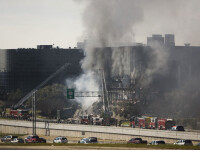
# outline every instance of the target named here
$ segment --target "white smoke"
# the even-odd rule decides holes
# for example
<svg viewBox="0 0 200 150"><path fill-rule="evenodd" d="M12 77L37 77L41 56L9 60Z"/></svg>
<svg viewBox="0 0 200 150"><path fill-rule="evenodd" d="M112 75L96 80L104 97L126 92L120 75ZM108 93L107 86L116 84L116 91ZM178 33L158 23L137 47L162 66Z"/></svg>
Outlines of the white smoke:
<svg viewBox="0 0 200 150"><path fill-rule="evenodd" d="M85 92L83 93L90 91L90 92L93 91L99 91L98 76L96 73L89 71L83 74L79 77L76 79L67 79L67 84L68 88L74 88L75 86L75 92L79 92L79 96L81 93L81 92ZM90 106L96 101L98 100L98 97L75 97L75 100L80 103L81 103L83 108L86 109Z"/></svg>

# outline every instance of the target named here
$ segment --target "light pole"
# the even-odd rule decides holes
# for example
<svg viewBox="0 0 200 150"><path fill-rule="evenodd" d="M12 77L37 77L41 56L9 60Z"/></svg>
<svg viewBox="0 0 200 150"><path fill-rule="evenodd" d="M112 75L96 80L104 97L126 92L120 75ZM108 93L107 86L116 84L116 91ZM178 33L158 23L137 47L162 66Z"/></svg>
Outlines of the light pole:
<svg viewBox="0 0 200 150"><path fill-rule="evenodd" d="M35 108L36 104L35 105L36 97L36 91L34 91L32 95L32 118L33 128L32 126L33 129L32 134L35 135L36 133L36 106Z"/></svg>

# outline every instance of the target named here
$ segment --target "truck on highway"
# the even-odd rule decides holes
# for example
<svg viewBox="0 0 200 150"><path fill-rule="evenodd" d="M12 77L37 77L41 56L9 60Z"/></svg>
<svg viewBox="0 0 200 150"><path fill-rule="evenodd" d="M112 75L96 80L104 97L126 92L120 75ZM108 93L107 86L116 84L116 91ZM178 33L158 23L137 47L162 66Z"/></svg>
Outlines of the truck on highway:
<svg viewBox="0 0 200 150"><path fill-rule="evenodd" d="M1 138L1 142L10 142L15 138L19 138L17 136L7 135L8 136L3 136L5 137Z"/></svg>
<svg viewBox="0 0 200 150"><path fill-rule="evenodd" d="M169 130L174 126L175 122L171 119L166 119L160 118L162 119L158 119L157 123L158 125L158 129L161 130Z"/></svg>
<svg viewBox="0 0 200 150"><path fill-rule="evenodd" d="M10 108L6 108L4 113L2 113L2 116L5 117L14 118L25 119L29 119L30 117L29 111L25 109L19 109L15 110Z"/></svg>
<svg viewBox="0 0 200 150"><path fill-rule="evenodd" d="M38 135L31 135L26 138L25 139L25 143L46 143L46 139L42 138L41 137L40 139Z"/></svg>
<svg viewBox="0 0 200 150"><path fill-rule="evenodd" d="M136 117L132 116L130 119L130 126L133 128L137 127L140 128L151 129L155 129L157 128L161 130L168 130L172 128L175 124L174 120L172 119L161 118L159 119L156 117L146 117L148 116Z"/></svg>

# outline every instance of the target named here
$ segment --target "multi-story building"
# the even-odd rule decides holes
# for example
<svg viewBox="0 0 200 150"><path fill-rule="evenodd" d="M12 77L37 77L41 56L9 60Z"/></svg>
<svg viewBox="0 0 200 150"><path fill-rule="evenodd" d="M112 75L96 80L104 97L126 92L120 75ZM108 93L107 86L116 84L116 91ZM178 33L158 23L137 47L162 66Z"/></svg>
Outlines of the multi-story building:
<svg viewBox="0 0 200 150"><path fill-rule="evenodd" d="M158 89L162 91L170 90L177 87L191 79L199 79L200 73L199 65L200 63L200 47L190 46L172 46L174 42L174 35L165 35L165 45L163 35L153 35L151 40L147 42L147 46L142 45L136 46L109 47L103 48L97 48L93 57L94 62L91 62L91 67L95 66L98 62L102 62L101 67L104 68L106 78L108 82L117 81L115 88L129 88L128 85L132 86L136 82L144 81L149 78L151 82L148 81L152 88L153 89ZM0 89L1 93L5 91L13 91L20 88L25 94L34 88L63 65L68 62L72 64L70 69L63 72L54 78L54 82L64 82L67 77L77 76L82 72L80 62L84 57L83 50L79 49L64 49L54 48L50 45L39 45L37 49L14 49L0 50ZM158 41L163 44L160 51L164 50L166 55L163 57L162 53L156 53L150 45L151 41ZM118 52L115 56L120 58L114 58L113 51ZM139 81L131 80L134 78L139 78ZM170 45L165 48L166 43ZM114 69L112 63L116 64ZM158 67L159 63L163 64L159 67ZM121 79L119 83L118 76ZM93 70L98 69L94 67ZM114 85L116 83L109 83ZM161 71L165 70L165 72Z"/></svg>
<svg viewBox="0 0 200 150"><path fill-rule="evenodd" d="M152 46L160 44L158 45L164 45L164 37L161 36L163 35L155 34L153 35L151 36L153 37L147 37L147 46Z"/></svg>
<svg viewBox="0 0 200 150"><path fill-rule="evenodd" d="M165 46L168 46L166 47L171 46L175 46L175 39L174 34L165 34Z"/></svg>
<svg viewBox="0 0 200 150"><path fill-rule="evenodd" d="M164 37L161 35L157 34L153 34L152 37L147 37L147 46L154 46L158 45L158 44L162 46L165 45L166 47L170 47L175 46L175 35L173 34L165 34L165 37Z"/></svg>
<svg viewBox="0 0 200 150"><path fill-rule="evenodd" d="M60 83L65 81L66 77L75 76L79 75L81 72L80 61L84 58L83 50L79 49L67 49L53 48L52 45L38 45L36 49L12 49L0 50L0 83L1 93L5 92L14 91L17 89L21 89L25 93L26 93L34 88L48 77L66 63L70 63L72 65L68 69L61 73L52 80Z"/></svg>

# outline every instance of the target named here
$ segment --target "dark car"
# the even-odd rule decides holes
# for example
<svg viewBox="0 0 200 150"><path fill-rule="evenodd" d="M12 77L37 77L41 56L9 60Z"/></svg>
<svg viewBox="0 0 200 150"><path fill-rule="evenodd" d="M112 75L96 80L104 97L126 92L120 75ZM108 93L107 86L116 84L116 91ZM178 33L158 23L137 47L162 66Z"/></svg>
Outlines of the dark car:
<svg viewBox="0 0 200 150"><path fill-rule="evenodd" d="M44 138L40 138L40 143L46 143L46 139Z"/></svg>
<svg viewBox="0 0 200 150"><path fill-rule="evenodd" d="M129 144L147 144L147 143L146 139L145 141L141 139L143 138L132 138L126 143Z"/></svg>
<svg viewBox="0 0 200 150"><path fill-rule="evenodd" d="M97 137L89 137L90 144L91 143L98 143Z"/></svg>
<svg viewBox="0 0 200 150"><path fill-rule="evenodd" d="M11 136L5 136L1 138L1 142L5 142L9 140L11 140Z"/></svg>
<svg viewBox="0 0 200 150"><path fill-rule="evenodd" d="M193 144L191 140L179 140L175 143L173 144L175 145L179 145L192 146Z"/></svg>
<svg viewBox="0 0 200 150"><path fill-rule="evenodd" d="M183 126L174 126L170 129L173 131L185 131Z"/></svg>

